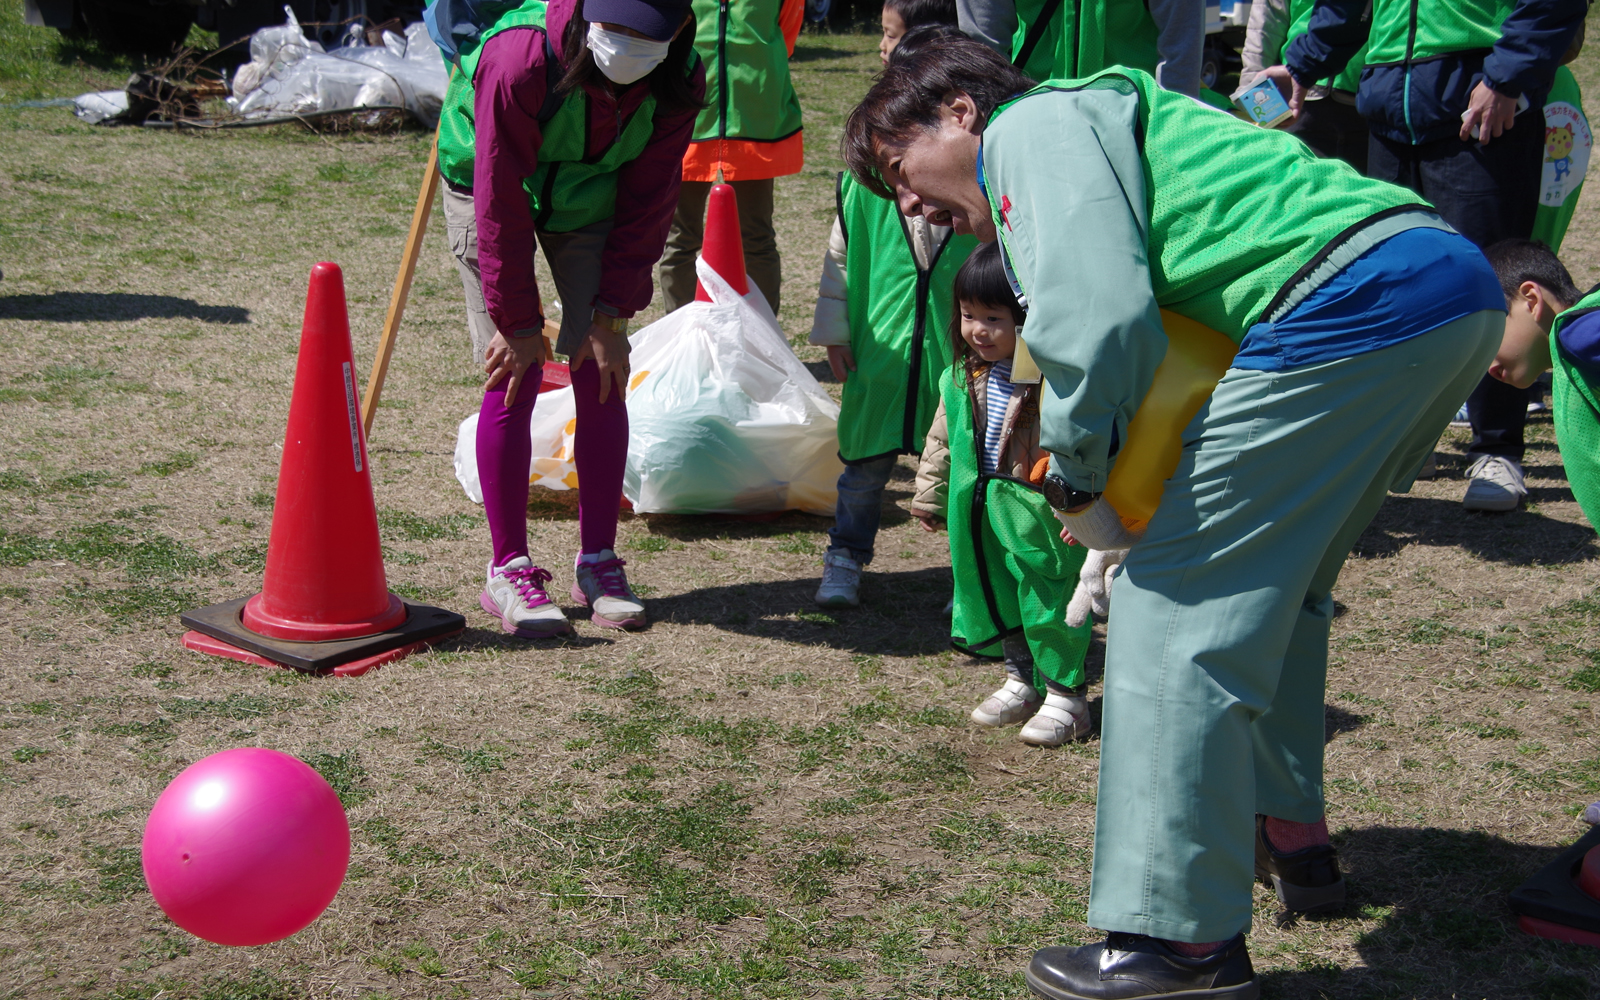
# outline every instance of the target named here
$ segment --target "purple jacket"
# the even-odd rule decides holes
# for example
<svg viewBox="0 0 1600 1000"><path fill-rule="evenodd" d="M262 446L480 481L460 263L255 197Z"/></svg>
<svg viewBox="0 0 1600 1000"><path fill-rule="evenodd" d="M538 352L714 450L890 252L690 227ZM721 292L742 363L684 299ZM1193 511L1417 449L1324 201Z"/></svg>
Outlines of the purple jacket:
<svg viewBox="0 0 1600 1000"><path fill-rule="evenodd" d="M500 32L485 43L476 74L474 195L482 288L488 312L497 329L507 334L541 328L541 303L532 264L536 241L533 217L523 181L535 173L542 138L537 116L547 92L543 33L533 28L514 28ZM600 290L596 300L627 318L648 306L652 296L653 268L661 256L679 196L681 165L699 109L691 108L675 115L658 115L653 133L642 155L619 169L615 216L601 259ZM603 81L583 87L591 103L587 149L596 154L615 140L622 123L649 95L646 82L618 89ZM562 59L561 39L581 0L550 0L546 17L553 50ZM705 85L703 64L696 63L693 92L703 100ZM587 310L596 303L562 303L566 309Z"/></svg>

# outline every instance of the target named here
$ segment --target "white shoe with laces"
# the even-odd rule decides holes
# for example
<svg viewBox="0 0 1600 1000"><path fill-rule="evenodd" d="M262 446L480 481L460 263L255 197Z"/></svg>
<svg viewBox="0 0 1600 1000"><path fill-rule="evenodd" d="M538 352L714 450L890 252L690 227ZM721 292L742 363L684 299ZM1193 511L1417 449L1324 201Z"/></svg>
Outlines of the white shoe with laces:
<svg viewBox="0 0 1600 1000"><path fill-rule="evenodd" d="M644 605L629 587L624 570L625 561L618 558L612 549L604 549L597 554L599 558L593 562L579 561L575 567L576 579L570 594L576 602L591 609L591 622L604 627L627 629L641 629L648 623Z"/></svg>
<svg viewBox="0 0 1600 1000"><path fill-rule="evenodd" d="M1013 677L1008 677L1003 686L994 692L970 714L974 722L987 727L1002 727L1022 721L1032 715L1040 702L1038 694L1032 685Z"/></svg>
<svg viewBox="0 0 1600 1000"><path fill-rule="evenodd" d="M863 565L854 559L844 549L831 549L825 554L823 576L814 598L815 604L827 608L859 607L859 590Z"/></svg>
<svg viewBox="0 0 1600 1000"><path fill-rule="evenodd" d="M1051 691L1046 697L1044 703L1020 731L1017 738L1022 742L1039 746L1058 747L1068 742L1086 737L1094 730L1086 699L1082 696L1057 694Z"/></svg>
<svg viewBox="0 0 1600 1000"><path fill-rule="evenodd" d="M1508 457L1492 455L1478 455L1467 471L1470 481L1463 501L1464 509L1478 511L1504 512L1516 509L1528 492L1520 464L1517 460Z"/></svg>
<svg viewBox="0 0 1600 1000"><path fill-rule="evenodd" d="M544 586L552 580L552 574L532 564L527 556L514 559L498 569L491 564L487 568L485 588L480 597L480 604L485 611L499 619L503 631L527 638L543 638L569 633L572 629L563 612L550 598Z"/></svg>

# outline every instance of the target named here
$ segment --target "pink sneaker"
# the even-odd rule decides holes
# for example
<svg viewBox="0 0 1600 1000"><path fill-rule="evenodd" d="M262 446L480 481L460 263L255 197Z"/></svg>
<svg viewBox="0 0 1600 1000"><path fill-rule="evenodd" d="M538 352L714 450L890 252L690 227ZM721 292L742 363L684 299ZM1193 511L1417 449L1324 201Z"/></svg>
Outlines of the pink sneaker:
<svg viewBox="0 0 1600 1000"><path fill-rule="evenodd" d="M618 559L612 549L600 551L600 560L593 563L580 562L575 566L576 581L571 590L571 597L581 605L591 607L593 623L605 627L631 629L643 628L648 622L643 604L631 591L624 572L625 561Z"/></svg>
<svg viewBox="0 0 1600 1000"><path fill-rule="evenodd" d="M480 597L480 603L484 610L499 619L503 631L527 638L543 638L570 633L573 629L561 610L550 598L544 586L553 579L552 573L533 565L527 556L515 558L501 568L488 567L486 586Z"/></svg>

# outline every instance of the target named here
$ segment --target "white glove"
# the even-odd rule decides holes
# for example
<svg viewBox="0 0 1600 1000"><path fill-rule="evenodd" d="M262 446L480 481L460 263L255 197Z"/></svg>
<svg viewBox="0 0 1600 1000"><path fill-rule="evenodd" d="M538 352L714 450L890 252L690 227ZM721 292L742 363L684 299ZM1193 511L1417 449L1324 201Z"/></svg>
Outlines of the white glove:
<svg viewBox="0 0 1600 1000"><path fill-rule="evenodd" d="M1138 538L1128 530L1115 510L1102 496L1097 498L1082 512L1075 514L1055 511L1056 518L1072 535L1080 543L1094 550L1128 549Z"/></svg>
<svg viewBox="0 0 1600 1000"><path fill-rule="evenodd" d="M1103 617L1109 614L1110 593L1113 581L1128 553L1128 548L1103 550L1090 550L1080 572L1079 582L1066 610L1065 621L1071 627L1080 627L1088 621L1090 612Z"/></svg>

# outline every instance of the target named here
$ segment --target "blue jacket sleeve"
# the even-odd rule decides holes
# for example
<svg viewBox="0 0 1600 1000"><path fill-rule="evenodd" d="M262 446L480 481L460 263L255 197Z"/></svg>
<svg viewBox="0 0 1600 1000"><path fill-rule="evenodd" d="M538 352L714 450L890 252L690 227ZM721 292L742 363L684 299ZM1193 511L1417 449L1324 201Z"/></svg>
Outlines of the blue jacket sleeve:
<svg viewBox="0 0 1600 1000"><path fill-rule="evenodd" d="M1515 98L1523 94L1544 94L1550 87L1556 69L1588 11L1588 0L1520 0L1503 23L1501 39L1483 62L1484 82L1503 96Z"/></svg>
<svg viewBox="0 0 1600 1000"><path fill-rule="evenodd" d="M1284 62L1296 80L1306 87L1314 86L1318 81L1338 75L1368 40L1370 21L1363 19L1369 0L1317 0L1306 31L1292 42L1285 53Z"/></svg>

